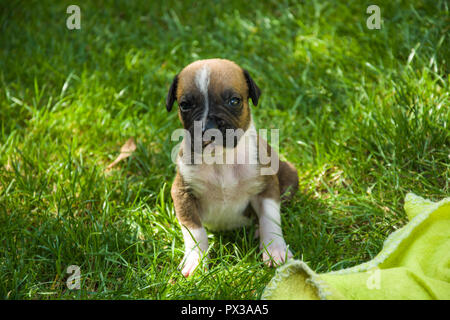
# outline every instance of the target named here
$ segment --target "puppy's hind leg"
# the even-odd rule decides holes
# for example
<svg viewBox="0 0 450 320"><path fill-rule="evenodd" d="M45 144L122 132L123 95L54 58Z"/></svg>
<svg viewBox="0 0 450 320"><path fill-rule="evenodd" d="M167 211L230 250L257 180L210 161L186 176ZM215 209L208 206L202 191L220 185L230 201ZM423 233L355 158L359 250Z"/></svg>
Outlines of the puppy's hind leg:
<svg viewBox="0 0 450 320"><path fill-rule="evenodd" d="M277 173L279 184L281 199L287 201L291 200L294 195L297 191L299 182L298 172L294 165L287 161L280 161L279 169Z"/></svg>

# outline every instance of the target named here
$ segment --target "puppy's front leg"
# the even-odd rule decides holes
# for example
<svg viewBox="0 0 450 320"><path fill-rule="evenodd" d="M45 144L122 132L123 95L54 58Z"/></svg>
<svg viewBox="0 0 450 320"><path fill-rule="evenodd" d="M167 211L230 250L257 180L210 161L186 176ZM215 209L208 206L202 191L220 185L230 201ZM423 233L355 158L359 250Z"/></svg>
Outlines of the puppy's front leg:
<svg viewBox="0 0 450 320"><path fill-rule="evenodd" d="M279 192L272 190L265 190L250 201L259 219L259 226L260 248L263 252L263 261L270 266L277 265L284 263L286 259L292 258L293 254L288 249L282 233L280 211L280 201Z"/></svg>
<svg viewBox="0 0 450 320"><path fill-rule="evenodd" d="M203 227L197 228L188 228L182 224L182 229L185 246L185 251L183 259L178 268L182 269L182 273L186 278L193 273L201 261L205 254L208 248L208 241L206 232Z"/></svg>
<svg viewBox="0 0 450 320"><path fill-rule="evenodd" d="M174 204L176 215L182 230L185 247L185 251L183 259L179 267L182 271L182 274L186 277L192 274L199 264L208 248L208 241L206 231L202 225L200 219L197 200L187 189L180 174L178 173L172 186L171 193Z"/></svg>

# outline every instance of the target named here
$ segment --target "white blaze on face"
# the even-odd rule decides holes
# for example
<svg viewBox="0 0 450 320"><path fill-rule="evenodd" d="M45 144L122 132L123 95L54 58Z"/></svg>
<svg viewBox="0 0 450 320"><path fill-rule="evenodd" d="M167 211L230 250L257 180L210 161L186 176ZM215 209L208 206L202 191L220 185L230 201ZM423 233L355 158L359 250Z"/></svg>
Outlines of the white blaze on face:
<svg viewBox="0 0 450 320"><path fill-rule="evenodd" d="M205 65L203 67L196 72L195 78L195 82L197 87L201 93L203 95L205 104L204 109L204 110L201 121L202 123L202 129L205 127L208 114L209 110L208 91L209 84L210 80L210 70L209 66Z"/></svg>

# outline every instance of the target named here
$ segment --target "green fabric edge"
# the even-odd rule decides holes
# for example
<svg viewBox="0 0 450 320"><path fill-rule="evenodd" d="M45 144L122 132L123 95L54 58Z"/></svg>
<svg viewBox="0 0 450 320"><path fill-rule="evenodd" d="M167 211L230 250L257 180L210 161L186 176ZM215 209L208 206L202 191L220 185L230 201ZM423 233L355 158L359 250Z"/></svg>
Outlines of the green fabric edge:
<svg viewBox="0 0 450 320"><path fill-rule="evenodd" d="M260 300L269 300L275 290L286 280L294 274L307 274L304 278L305 285L310 285L314 291L312 299L320 300L335 299L344 299L340 294L334 291L327 283L320 279L316 273L309 268L307 264L300 260L291 260L277 269L276 273L264 290Z"/></svg>

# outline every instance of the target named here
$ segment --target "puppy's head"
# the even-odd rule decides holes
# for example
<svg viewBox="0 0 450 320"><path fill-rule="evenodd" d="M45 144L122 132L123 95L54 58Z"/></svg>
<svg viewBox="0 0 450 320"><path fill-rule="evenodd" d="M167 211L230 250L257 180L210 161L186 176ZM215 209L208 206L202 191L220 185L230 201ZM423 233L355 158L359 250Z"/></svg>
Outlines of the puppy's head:
<svg viewBox="0 0 450 320"><path fill-rule="evenodd" d="M246 131L250 125L251 117L249 106L249 97L256 107L260 94L260 90L248 73L232 61L221 59L198 60L185 67L175 78L170 88L166 101L166 110L171 111L173 104L177 100L179 117L185 129L194 137L194 125L201 127L201 135L205 134L209 130L217 130L223 135L223 147L231 145L226 143L227 129ZM234 139L232 144L235 148L238 139ZM203 139L203 146L208 143L208 139Z"/></svg>

